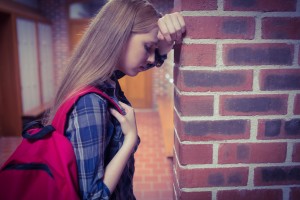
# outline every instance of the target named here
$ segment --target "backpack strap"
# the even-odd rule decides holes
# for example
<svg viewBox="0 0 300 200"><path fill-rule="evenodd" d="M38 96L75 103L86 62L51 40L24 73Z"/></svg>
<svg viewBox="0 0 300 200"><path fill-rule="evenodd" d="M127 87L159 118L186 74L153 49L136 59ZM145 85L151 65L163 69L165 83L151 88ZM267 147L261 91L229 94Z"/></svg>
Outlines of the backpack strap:
<svg viewBox="0 0 300 200"><path fill-rule="evenodd" d="M37 140L43 138L47 135L55 130L53 126L50 125L44 126L39 122L37 121L33 121L29 123L24 127L24 128L22 132L22 137L26 139L35 140ZM40 130L34 134L29 133L28 131L34 127L39 128L40 128Z"/></svg>
<svg viewBox="0 0 300 200"><path fill-rule="evenodd" d="M81 90L71 97L64 102L59 108L56 113L52 122L52 126L60 133L64 134L64 131L68 115L70 111L78 100L79 100L79 98L87 94L91 93L95 93L108 100L108 103L112 104L115 109L121 114L124 115L125 113L123 109L110 97L105 93L99 89L95 87L90 86Z"/></svg>

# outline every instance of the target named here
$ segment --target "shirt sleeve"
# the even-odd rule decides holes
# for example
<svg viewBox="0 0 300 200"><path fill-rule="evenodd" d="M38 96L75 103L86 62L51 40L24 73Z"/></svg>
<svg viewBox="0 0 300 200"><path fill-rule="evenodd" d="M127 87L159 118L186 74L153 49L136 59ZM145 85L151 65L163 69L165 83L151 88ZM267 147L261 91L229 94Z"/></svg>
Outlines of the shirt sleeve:
<svg viewBox="0 0 300 200"><path fill-rule="evenodd" d="M103 181L104 171L104 160L105 142L107 131L107 118L108 120L107 102L96 94L91 93L84 96L79 99L70 114L66 131L66 135L71 142L73 146L77 162L78 176L81 199L109 199L110 194L109 190Z"/></svg>

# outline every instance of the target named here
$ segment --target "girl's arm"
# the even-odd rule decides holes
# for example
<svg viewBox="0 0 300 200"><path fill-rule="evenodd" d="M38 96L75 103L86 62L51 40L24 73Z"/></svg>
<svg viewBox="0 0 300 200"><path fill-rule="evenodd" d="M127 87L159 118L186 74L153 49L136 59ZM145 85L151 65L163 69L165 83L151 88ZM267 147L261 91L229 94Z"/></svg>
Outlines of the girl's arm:
<svg viewBox="0 0 300 200"><path fill-rule="evenodd" d="M108 188L103 182L105 168L104 159L105 146L108 135L107 132L107 120L109 116L107 102L106 100L99 96L92 93L84 96L79 99L69 116L68 123L65 134L72 144L76 158L78 174L79 187L81 199L108 199L111 194Z"/></svg>
<svg viewBox="0 0 300 200"><path fill-rule="evenodd" d="M125 136L124 142L121 148L109 163L106 168L104 173L104 177L103 181L108 188L112 192L115 188L127 163L130 156L133 152L136 145L138 139L137 130L134 111L133 108L121 102L120 101L121 106L125 109L126 113L124 116L119 113L114 109L110 109L112 115L120 122L122 130Z"/></svg>

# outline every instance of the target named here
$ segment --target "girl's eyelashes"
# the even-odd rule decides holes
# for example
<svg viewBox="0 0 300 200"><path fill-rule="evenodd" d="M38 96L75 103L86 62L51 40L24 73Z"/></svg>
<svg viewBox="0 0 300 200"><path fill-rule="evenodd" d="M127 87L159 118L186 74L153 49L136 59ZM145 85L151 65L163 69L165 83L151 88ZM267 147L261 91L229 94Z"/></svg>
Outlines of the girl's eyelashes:
<svg viewBox="0 0 300 200"><path fill-rule="evenodd" d="M157 45L153 43L146 43L145 42L144 47L147 53L153 53L157 47Z"/></svg>

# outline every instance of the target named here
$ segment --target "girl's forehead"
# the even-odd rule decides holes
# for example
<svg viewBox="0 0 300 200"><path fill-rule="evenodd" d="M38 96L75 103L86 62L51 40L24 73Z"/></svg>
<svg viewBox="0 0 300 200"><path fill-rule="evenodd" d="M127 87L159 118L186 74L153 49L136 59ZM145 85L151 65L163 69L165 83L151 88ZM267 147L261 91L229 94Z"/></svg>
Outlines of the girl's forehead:
<svg viewBox="0 0 300 200"><path fill-rule="evenodd" d="M133 39L137 41L140 41L150 43L157 43L158 41L158 36L157 38L158 30L159 29L155 28L150 31L146 33L135 33L131 35L131 39Z"/></svg>
<svg viewBox="0 0 300 200"><path fill-rule="evenodd" d="M144 35L146 36L148 40L152 40L149 42L157 43L158 41L157 34L158 36L158 28L155 28L153 29L149 32Z"/></svg>

